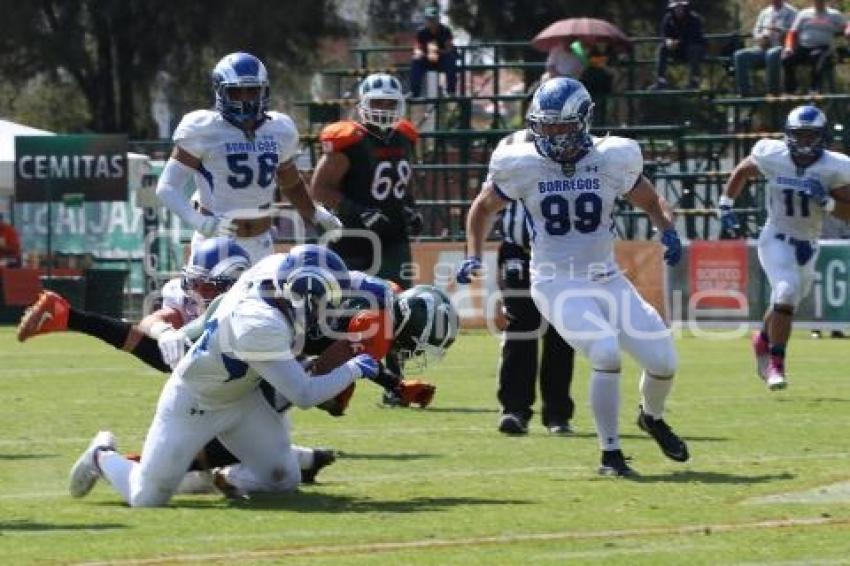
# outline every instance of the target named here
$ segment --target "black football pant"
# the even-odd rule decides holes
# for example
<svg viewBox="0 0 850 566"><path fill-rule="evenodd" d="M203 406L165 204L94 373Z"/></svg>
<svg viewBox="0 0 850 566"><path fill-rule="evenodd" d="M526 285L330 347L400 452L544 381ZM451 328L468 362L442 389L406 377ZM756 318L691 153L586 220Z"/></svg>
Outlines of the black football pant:
<svg viewBox="0 0 850 566"><path fill-rule="evenodd" d="M540 364L540 389L542 401L542 419L544 426L568 422L573 418L574 403L570 395L573 370L574 350L560 336L555 329L542 320L541 316L529 293L528 255L522 247L505 242L499 248L499 285L503 292L503 301L507 322L500 362L498 398L504 413L515 413L527 421L533 416L532 406L535 401L535 390L538 371L538 343L542 332L543 349ZM516 333L528 334L527 338L511 337Z"/></svg>

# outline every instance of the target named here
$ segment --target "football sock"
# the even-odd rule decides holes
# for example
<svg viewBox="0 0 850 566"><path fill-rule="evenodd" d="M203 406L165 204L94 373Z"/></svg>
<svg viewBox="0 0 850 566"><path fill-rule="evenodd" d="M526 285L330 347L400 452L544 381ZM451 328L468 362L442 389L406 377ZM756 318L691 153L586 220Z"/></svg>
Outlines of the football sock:
<svg viewBox="0 0 850 566"><path fill-rule="evenodd" d="M157 341L145 335L139 341L130 352L134 356L148 365L162 372L169 373L173 370L163 360Z"/></svg>
<svg viewBox="0 0 850 566"><path fill-rule="evenodd" d="M615 450L620 448L618 430L618 425L620 398L619 386L620 372L605 372L593 370L591 375L590 386L590 402L595 420L599 443L602 450Z"/></svg>
<svg viewBox="0 0 850 566"><path fill-rule="evenodd" d="M299 463L299 468L303 470L308 469L314 464L314 453L313 449L292 444L291 447L295 453Z"/></svg>
<svg viewBox="0 0 850 566"><path fill-rule="evenodd" d="M771 363L780 366L784 365L785 351L785 345L771 344L770 349L770 353Z"/></svg>
<svg viewBox="0 0 850 566"><path fill-rule="evenodd" d="M103 450L98 453L97 459L102 475L125 500L129 503L130 499L130 476L133 468L139 464L127 459L120 454L112 450Z"/></svg>
<svg viewBox="0 0 850 566"><path fill-rule="evenodd" d="M658 419L663 416L665 402L672 388L673 378L661 379L651 375L645 370L641 373L640 385L640 389L643 411L653 418Z"/></svg>
<svg viewBox="0 0 850 566"><path fill-rule="evenodd" d="M769 337L767 331L763 328L760 332L760 340L764 342L769 344Z"/></svg>
<svg viewBox="0 0 850 566"><path fill-rule="evenodd" d="M84 333L97 338L119 349L122 348L130 332L131 324L129 323L95 313L79 310L71 307L68 320L68 329Z"/></svg>

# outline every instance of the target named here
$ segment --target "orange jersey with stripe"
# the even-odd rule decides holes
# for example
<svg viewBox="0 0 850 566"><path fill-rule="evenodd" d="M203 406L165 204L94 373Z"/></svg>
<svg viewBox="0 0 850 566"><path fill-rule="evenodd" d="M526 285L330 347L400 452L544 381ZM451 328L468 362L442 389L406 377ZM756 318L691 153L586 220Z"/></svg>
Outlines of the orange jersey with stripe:
<svg viewBox="0 0 850 566"><path fill-rule="evenodd" d="M349 322L348 332L352 334L352 342L357 353L366 353L378 360L382 359L386 356L393 344L392 326L389 313L382 310L365 310L354 315Z"/></svg>

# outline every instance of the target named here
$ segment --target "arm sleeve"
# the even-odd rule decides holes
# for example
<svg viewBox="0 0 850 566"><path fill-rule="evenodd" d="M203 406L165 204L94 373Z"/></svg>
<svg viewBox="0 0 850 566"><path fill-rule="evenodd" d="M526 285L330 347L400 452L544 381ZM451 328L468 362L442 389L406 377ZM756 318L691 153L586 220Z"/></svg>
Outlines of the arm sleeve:
<svg viewBox="0 0 850 566"><path fill-rule="evenodd" d="M194 229L199 229L205 220L203 216L190 205L189 199L185 193L184 188L192 177L194 170L190 167L170 157L159 178L156 193L160 201L169 209Z"/></svg>
<svg viewBox="0 0 850 566"><path fill-rule="evenodd" d="M312 377L307 374L299 362L293 359L271 361L251 362L251 366L271 385L294 404L300 408L309 408L332 398L349 386L357 377L350 367L344 364L326 374Z"/></svg>

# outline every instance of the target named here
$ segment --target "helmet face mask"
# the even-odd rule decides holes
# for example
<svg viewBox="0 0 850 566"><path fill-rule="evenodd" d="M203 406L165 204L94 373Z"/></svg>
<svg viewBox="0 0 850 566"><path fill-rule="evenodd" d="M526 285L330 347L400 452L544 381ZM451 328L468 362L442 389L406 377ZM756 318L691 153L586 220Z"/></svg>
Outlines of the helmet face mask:
<svg viewBox="0 0 850 566"><path fill-rule="evenodd" d="M370 75L363 80L358 89L359 100L357 108L360 121L364 124L376 127L382 131L392 129L405 114L405 102L400 83L396 77L387 74L379 73Z"/></svg>
<svg viewBox="0 0 850 566"><path fill-rule="evenodd" d="M248 126L262 120L268 109L270 97L268 75L265 67L259 59L247 53L237 52L228 55L221 59L215 67L212 74L212 80L216 101L216 108L225 119L242 127Z"/></svg>
<svg viewBox="0 0 850 566"><path fill-rule="evenodd" d="M790 112L786 121L785 130L785 141L793 158L805 162L812 162L819 158L827 146L827 120L823 112L813 106L799 106Z"/></svg>
<svg viewBox="0 0 850 566"><path fill-rule="evenodd" d="M592 144L589 130L594 105L587 91L579 81L564 77L556 77L543 83L534 94L527 116L528 126L534 137L534 143L540 153L559 163L569 163L580 158Z"/></svg>
<svg viewBox="0 0 850 566"><path fill-rule="evenodd" d="M250 267L250 259L248 253L230 238L218 237L203 241L193 252L187 265L184 267L181 282L182 289L204 304L207 304L219 295L227 291L236 282L240 275Z"/></svg>

